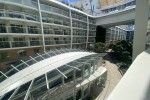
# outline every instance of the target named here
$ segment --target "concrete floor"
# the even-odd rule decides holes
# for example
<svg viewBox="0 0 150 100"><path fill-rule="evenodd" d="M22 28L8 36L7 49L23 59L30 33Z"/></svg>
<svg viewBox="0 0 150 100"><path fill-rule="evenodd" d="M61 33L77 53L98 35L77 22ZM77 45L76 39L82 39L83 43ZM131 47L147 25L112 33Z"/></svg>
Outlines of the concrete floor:
<svg viewBox="0 0 150 100"><path fill-rule="evenodd" d="M106 84L102 91L99 95L95 100L107 100L107 98L112 91L115 87L122 77L117 67L112 61L112 60L109 56L108 54L105 59L105 62L106 66L105 66L107 69L107 79Z"/></svg>

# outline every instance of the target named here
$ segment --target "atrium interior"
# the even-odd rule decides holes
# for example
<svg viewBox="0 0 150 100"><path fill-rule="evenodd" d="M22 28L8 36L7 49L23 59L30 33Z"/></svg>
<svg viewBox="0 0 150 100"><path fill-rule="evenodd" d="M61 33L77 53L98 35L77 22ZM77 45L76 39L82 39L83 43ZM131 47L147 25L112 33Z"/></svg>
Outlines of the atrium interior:
<svg viewBox="0 0 150 100"><path fill-rule="evenodd" d="M150 37L149 4L149 0L141 1L143 0L0 0L0 100L95 100L102 100L98 98L104 95L103 100L107 99L110 100L131 100L131 96L135 100L148 100L149 88L149 71L147 68L149 64L150 52ZM105 44L105 47L110 47L118 41L126 41L133 45L132 56L132 63L125 74L121 76L121 78L113 88L109 94L110 95L103 94L106 88L108 88L110 74L111 70L107 68L110 67L106 59L113 50L109 49L102 52L96 52L95 48L97 43L101 43ZM141 91L134 91L133 88L138 88L135 82L140 83L139 80L133 80L142 70L144 70L146 77L142 72L140 79L144 81L137 85L141 87ZM116 69L120 75L118 66L116 68ZM109 63L113 63L114 59L112 59ZM143 69L142 69L138 67L144 65ZM128 91L132 91L128 97ZM104 47L100 47L97 49L101 49ZM134 93L138 93L138 96Z"/></svg>

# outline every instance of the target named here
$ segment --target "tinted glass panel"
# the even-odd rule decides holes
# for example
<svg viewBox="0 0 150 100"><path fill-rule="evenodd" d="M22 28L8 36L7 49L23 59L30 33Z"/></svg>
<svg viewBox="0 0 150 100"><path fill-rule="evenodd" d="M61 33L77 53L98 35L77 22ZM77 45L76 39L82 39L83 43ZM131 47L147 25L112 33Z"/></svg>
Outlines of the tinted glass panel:
<svg viewBox="0 0 150 100"><path fill-rule="evenodd" d="M34 81L32 87L33 85L33 88L37 86L38 85L45 83L46 83L45 73L44 75L37 77Z"/></svg>
<svg viewBox="0 0 150 100"><path fill-rule="evenodd" d="M14 91L15 90L13 90L9 92L5 94L5 96L0 100L8 100Z"/></svg>

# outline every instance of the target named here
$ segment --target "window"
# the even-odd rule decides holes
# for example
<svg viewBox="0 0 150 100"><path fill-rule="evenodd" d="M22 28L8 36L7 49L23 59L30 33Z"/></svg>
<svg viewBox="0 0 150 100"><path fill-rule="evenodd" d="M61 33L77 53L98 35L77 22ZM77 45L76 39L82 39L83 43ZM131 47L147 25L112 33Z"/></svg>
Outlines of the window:
<svg viewBox="0 0 150 100"><path fill-rule="evenodd" d="M0 33L6 33L6 29L5 24L0 24Z"/></svg>
<svg viewBox="0 0 150 100"><path fill-rule="evenodd" d="M23 31L23 27L24 26L20 25L11 24L11 32L14 33L24 33Z"/></svg>
<svg viewBox="0 0 150 100"><path fill-rule="evenodd" d="M35 26L28 26L28 33L37 34L39 34L38 28Z"/></svg>

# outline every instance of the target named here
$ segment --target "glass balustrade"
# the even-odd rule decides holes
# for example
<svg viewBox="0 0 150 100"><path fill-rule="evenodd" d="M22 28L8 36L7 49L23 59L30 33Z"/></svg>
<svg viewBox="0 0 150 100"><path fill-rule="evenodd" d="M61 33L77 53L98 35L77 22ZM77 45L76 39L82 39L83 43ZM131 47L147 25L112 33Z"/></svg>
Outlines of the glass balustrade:
<svg viewBox="0 0 150 100"><path fill-rule="evenodd" d="M0 48L10 48L10 41L0 41Z"/></svg>
<svg viewBox="0 0 150 100"><path fill-rule="evenodd" d="M31 1L32 2L28 2L25 0L1 0L4 1L11 2L25 5L31 7L38 9L38 6L37 2Z"/></svg>
<svg viewBox="0 0 150 100"><path fill-rule="evenodd" d="M24 33L37 34L41 34L41 30L39 28L25 27L21 26L23 25L14 25L14 24L11 26L6 26L1 24L0 27L0 33Z"/></svg>
<svg viewBox="0 0 150 100"><path fill-rule="evenodd" d="M12 47L24 47L28 46L28 42L26 41L12 41L11 44L12 42Z"/></svg>
<svg viewBox="0 0 150 100"><path fill-rule="evenodd" d="M103 15L110 13L115 12L122 10L127 9L135 5L135 1L132 1L125 4L121 5L119 5L114 7L108 8L110 9L105 9L101 10L100 8L100 11L101 13L96 16ZM56 7L48 6L50 5L40 4L41 5L41 9L44 10L52 12L63 15L69 17L69 13ZM38 5L37 2L32 1L30 2L26 2L26 0L1 0L4 1L11 2L25 5L31 7L38 9ZM72 17L78 19L80 20L85 21L86 21L86 18L84 16L78 15L76 16ZM70 6L74 8L83 11L81 9L72 5ZM96 22L93 21L91 21L89 22L94 24ZM64 3L63 1L62 3Z"/></svg>
<svg viewBox="0 0 150 100"><path fill-rule="evenodd" d="M6 10L2 9L0 11L0 17L6 17L15 18L28 20L35 21L39 21L39 16L35 15L22 12L14 11L10 10Z"/></svg>
<svg viewBox="0 0 150 100"><path fill-rule="evenodd" d="M56 41L54 40L46 40L45 43L45 45L55 45L56 43Z"/></svg>
<svg viewBox="0 0 150 100"><path fill-rule="evenodd" d="M28 33L35 34L41 34L41 29L37 28L32 28L28 27Z"/></svg>
<svg viewBox="0 0 150 100"><path fill-rule="evenodd" d="M39 4L41 5L41 10L43 10L51 12L62 15L69 17L69 13L66 11L62 10L58 8L47 5L43 4Z"/></svg>
<svg viewBox="0 0 150 100"><path fill-rule="evenodd" d="M40 40L33 40L35 41L31 40L30 41L30 46L35 46L42 45L42 41Z"/></svg>
<svg viewBox="0 0 150 100"><path fill-rule="evenodd" d="M64 31L64 35L70 35L70 31Z"/></svg>
<svg viewBox="0 0 150 100"><path fill-rule="evenodd" d="M44 29L44 34L54 34L54 31L49 29Z"/></svg>
<svg viewBox="0 0 150 100"><path fill-rule="evenodd" d="M54 34L57 35L63 35L63 32L58 30L54 30Z"/></svg>

